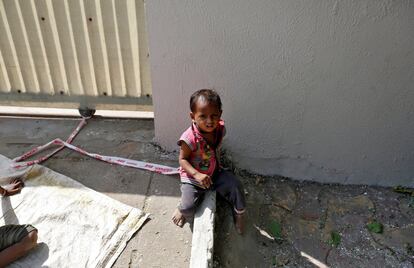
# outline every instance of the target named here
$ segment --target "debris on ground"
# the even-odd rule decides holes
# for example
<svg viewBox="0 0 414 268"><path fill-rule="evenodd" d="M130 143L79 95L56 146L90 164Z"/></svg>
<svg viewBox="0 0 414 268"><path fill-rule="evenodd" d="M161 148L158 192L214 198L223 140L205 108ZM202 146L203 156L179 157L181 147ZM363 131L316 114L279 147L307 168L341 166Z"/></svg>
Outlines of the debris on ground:
<svg viewBox="0 0 414 268"><path fill-rule="evenodd" d="M413 198L414 196L414 189L409 188L400 186L397 186L393 188L394 191L399 193L408 194L412 196Z"/></svg>
<svg viewBox="0 0 414 268"><path fill-rule="evenodd" d="M339 233L336 231L332 231L330 234L330 240L328 241L331 246L338 247L338 245L339 245L341 241L341 237Z"/></svg>
<svg viewBox="0 0 414 268"><path fill-rule="evenodd" d="M379 222L375 220L371 221L371 222L367 224L367 227L370 232L377 233L383 233L383 225Z"/></svg>
<svg viewBox="0 0 414 268"><path fill-rule="evenodd" d="M411 189L402 187L397 188L360 185L323 184L314 182L295 181L284 177L264 177L260 180L253 174L240 170L236 171L249 195L246 196L247 208L244 236L238 235L233 226L231 209L226 202L218 200L215 228L214 267L226 268L235 267L317 267L414 267L413 245L414 237L414 210L407 206L412 199L414 208L414 200ZM282 260L289 260L285 264Z"/></svg>
<svg viewBox="0 0 414 268"><path fill-rule="evenodd" d="M275 239L280 240L282 240L282 229L280 223L275 221L271 221L269 228L271 233Z"/></svg>
<svg viewBox="0 0 414 268"><path fill-rule="evenodd" d="M275 240L275 237L272 236L267 232L261 228L256 225L253 226L258 230L261 235L271 240Z"/></svg>

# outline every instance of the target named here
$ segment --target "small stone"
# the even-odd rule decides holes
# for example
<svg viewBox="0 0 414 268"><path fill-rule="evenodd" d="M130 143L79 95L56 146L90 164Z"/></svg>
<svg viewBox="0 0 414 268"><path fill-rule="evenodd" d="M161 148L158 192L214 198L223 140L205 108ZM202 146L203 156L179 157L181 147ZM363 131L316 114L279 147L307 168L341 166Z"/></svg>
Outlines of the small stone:
<svg viewBox="0 0 414 268"><path fill-rule="evenodd" d="M264 178L263 178L260 176L256 176L255 179L255 185L258 185L263 183L264 182Z"/></svg>

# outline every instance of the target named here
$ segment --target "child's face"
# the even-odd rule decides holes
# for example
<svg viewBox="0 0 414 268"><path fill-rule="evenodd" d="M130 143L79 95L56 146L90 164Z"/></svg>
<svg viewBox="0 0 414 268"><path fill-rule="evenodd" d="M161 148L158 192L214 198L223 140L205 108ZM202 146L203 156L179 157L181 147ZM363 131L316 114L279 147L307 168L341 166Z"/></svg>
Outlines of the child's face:
<svg viewBox="0 0 414 268"><path fill-rule="evenodd" d="M198 100L195 106L195 111L190 113L191 118L202 132L209 133L213 132L217 127L219 123L221 117L222 111L218 109L216 105L205 102L207 101Z"/></svg>

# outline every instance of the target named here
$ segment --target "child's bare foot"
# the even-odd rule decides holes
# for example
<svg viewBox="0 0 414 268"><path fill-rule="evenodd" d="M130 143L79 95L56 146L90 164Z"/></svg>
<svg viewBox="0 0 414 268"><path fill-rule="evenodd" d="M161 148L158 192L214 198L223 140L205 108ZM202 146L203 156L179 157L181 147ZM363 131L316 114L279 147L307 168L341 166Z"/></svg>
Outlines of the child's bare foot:
<svg viewBox="0 0 414 268"><path fill-rule="evenodd" d="M178 208L174 211L172 218L172 221L178 226L182 228L186 221L184 216L182 214Z"/></svg>
<svg viewBox="0 0 414 268"><path fill-rule="evenodd" d="M235 213L235 226L236 230L239 234L243 234L244 232L244 212L243 214L239 214Z"/></svg>

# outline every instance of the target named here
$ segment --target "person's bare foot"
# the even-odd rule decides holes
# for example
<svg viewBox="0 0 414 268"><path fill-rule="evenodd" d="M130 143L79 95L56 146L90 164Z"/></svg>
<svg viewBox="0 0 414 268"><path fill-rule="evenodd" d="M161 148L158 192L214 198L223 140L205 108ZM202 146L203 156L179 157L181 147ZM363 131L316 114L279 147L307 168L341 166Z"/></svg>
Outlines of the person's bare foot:
<svg viewBox="0 0 414 268"><path fill-rule="evenodd" d="M237 232L241 235L244 233L244 212L243 214L239 214L235 213L235 227Z"/></svg>
<svg viewBox="0 0 414 268"><path fill-rule="evenodd" d="M184 216L183 215L179 210L178 207L174 212L172 218L173 223L182 228L186 221Z"/></svg>

